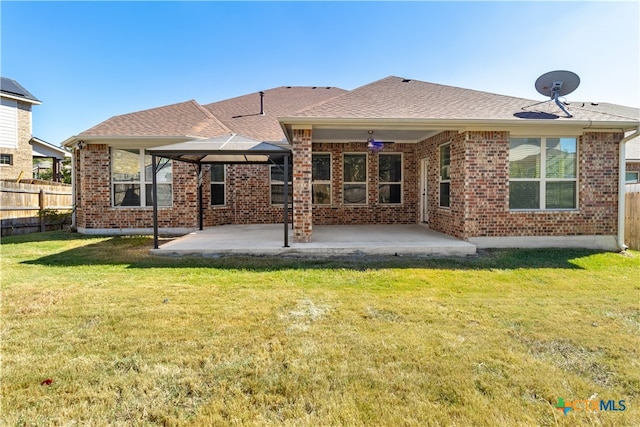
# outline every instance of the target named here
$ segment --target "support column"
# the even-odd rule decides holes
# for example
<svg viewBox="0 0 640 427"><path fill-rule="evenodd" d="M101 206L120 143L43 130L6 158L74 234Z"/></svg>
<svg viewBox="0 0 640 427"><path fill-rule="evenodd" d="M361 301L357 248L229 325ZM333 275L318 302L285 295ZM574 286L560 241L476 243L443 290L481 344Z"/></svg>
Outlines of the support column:
<svg viewBox="0 0 640 427"><path fill-rule="evenodd" d="M154 235L153 244L154 249L159 249L159 240L158 236L159 232L158 223L158 210L157 187L157 157L154 153L152 156L152 190L153 212L153 231Z"/></svg>
<svg viewBox="0 0 640 427"><path fill-rule="evenodd" d="M310 128L308 129L293 129L293 233L294 242L299 243L305 243L310 242L312 234L312 132Z"/></svg>

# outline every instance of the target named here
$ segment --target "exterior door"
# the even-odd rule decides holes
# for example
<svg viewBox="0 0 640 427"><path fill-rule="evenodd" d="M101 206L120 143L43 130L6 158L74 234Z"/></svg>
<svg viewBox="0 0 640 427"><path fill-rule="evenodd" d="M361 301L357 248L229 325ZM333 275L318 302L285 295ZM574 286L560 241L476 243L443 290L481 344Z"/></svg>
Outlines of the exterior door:
<svg viewBox="0 0 640 427"><path fill-rule="evenodd" d="M429 220L428 215L428 196L427 198L428 190L428 159L421 159L421 175L420 183L421 181L420 196L420 207L421 217L420 219L423 224L428 224Z"/></svg>

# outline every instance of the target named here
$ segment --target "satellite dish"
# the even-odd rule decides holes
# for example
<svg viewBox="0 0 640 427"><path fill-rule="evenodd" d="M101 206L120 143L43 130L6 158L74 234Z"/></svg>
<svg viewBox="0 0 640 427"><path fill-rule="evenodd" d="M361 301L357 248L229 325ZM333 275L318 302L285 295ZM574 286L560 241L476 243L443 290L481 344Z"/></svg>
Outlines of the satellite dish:
<svg viewBox="0 0 640 427"><path fill-rule="evenodd" d="M558 70L545 73L538 78L535 83L536 90L541 94L549 97L554 100L557 105L567 114L567 117L572 117L560 102L558 98L573 92L580 85L580 79L578 75L570 71L562 70Z"/></svg>

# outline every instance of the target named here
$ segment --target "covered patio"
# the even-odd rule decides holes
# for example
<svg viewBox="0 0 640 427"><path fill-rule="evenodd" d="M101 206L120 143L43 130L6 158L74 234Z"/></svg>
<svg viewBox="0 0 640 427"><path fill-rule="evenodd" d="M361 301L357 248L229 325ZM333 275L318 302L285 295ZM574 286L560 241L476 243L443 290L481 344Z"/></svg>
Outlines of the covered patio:
<svg viewBox="0 0 640 427"><path fill-rule="evenodd" d="M282 224L268 225L232 225L216 226L193 232L164 244L153 250L152 254L173 256L190 255L210 256L225 255L249 255L253 256L268 255L313 256L372 255L452 256L467 256L476 254L476 246L472 244L432 230L418 224L408 225L338 225L314 226L312 242L305 243L291 243L287 248L282 244Z"/></svg>

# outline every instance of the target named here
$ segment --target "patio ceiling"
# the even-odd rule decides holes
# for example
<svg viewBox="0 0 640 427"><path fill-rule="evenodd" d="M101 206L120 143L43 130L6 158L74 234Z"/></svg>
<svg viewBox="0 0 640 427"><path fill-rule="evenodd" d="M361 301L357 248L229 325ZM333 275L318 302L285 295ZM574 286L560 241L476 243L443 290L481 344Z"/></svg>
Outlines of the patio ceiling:
<svg viewBox="0 0 640 427"><path fill-rule="evenodd" d="M424 140L442 131L440 130L406 129L381 128L378 126L367 126L343 128L324 126L313 126L312 132L313 138L313 142L322 143L366 142L368 137L371 136L376 140L383 141L391 141L397 143L416 143ZM372 135L369 135L368 131L374 131Z"/></svg>

